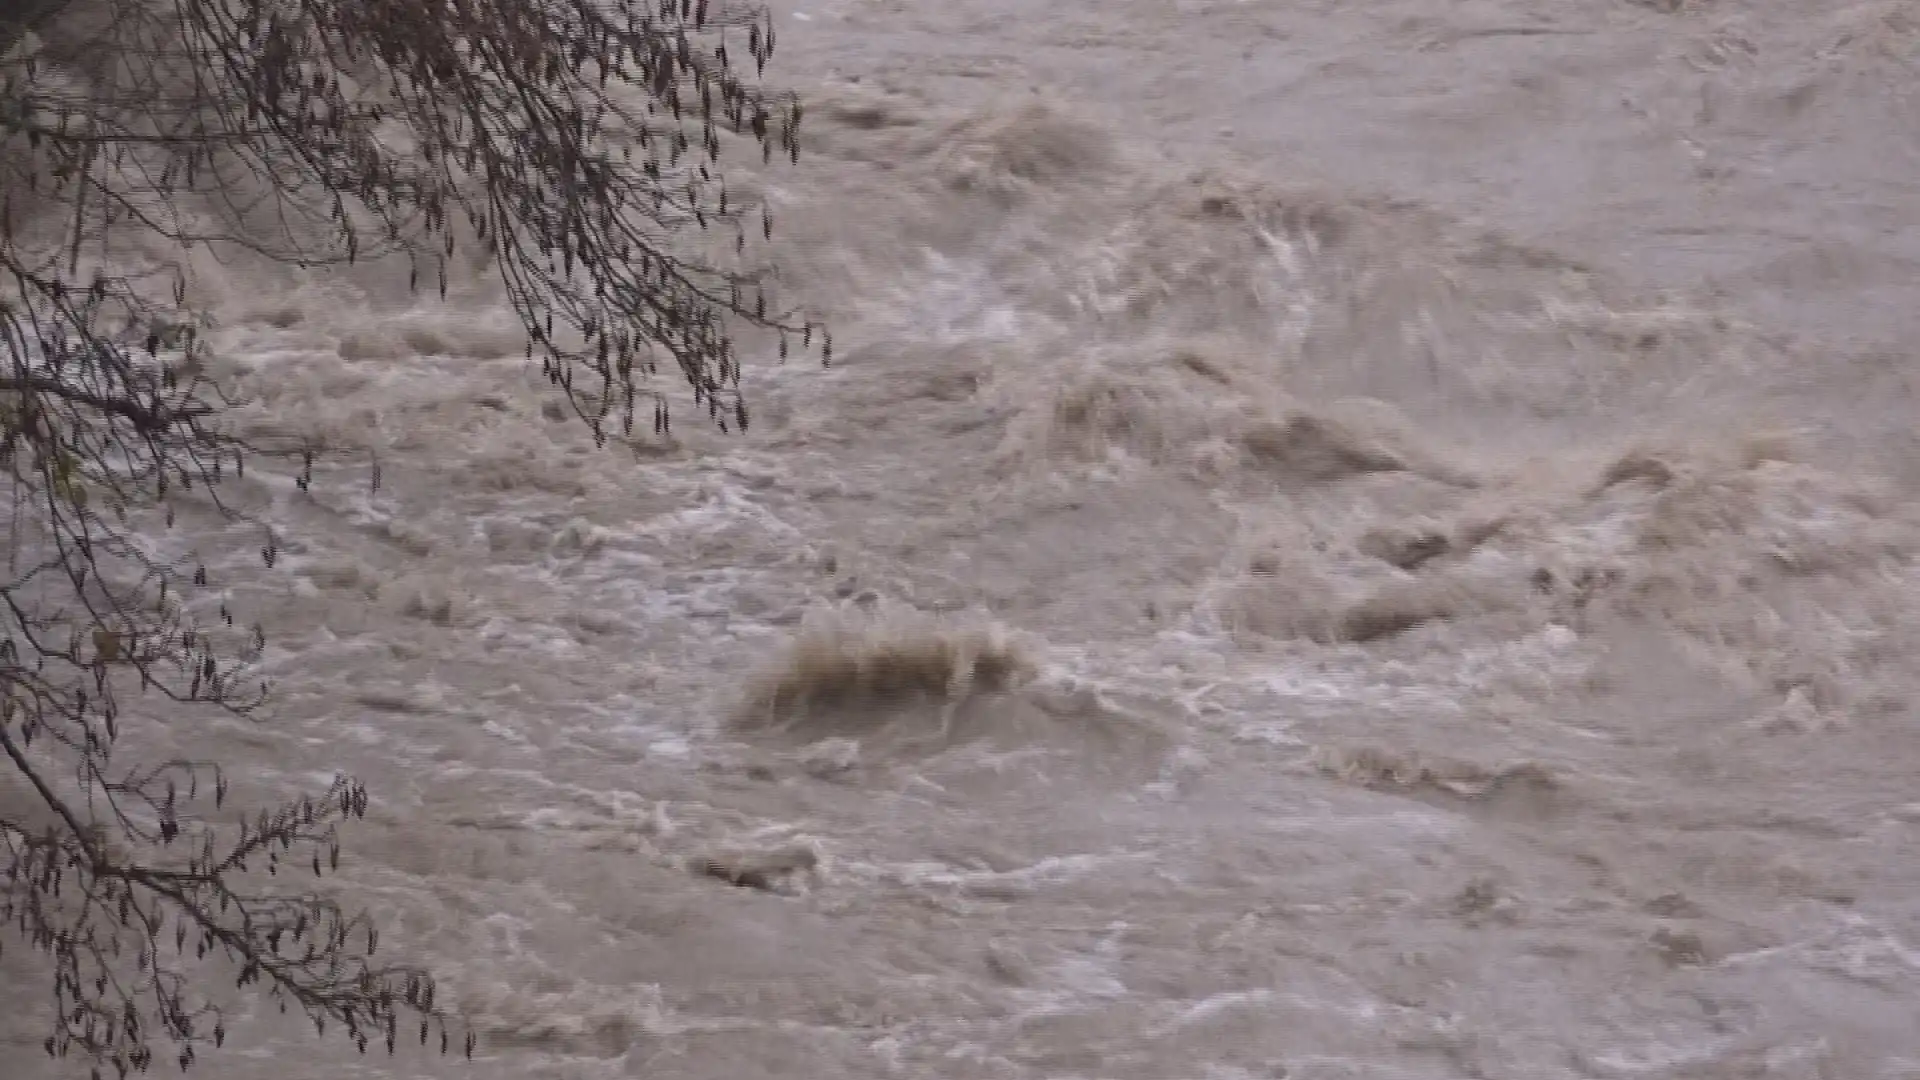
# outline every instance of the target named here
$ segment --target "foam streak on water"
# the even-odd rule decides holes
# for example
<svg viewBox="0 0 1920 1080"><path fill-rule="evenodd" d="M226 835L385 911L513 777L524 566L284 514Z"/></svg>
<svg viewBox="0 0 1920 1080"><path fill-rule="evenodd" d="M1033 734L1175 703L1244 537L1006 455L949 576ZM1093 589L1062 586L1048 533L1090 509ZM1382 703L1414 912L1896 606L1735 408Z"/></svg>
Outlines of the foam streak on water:
<svg viewBox="0 0 1920 1080"><path fill-rule="evenodd" d="M372 322L352 283L234 288L223 315L260 431L313 430L378 448L387 486L341 466L306 492L251 472L245 497L288 542L282 574L255 574L251 541L191 520L170 540L225 559L235 605L269 624L281 704L271 725L167 732L170 750L224 758L272 791L355 773L375 791L373 821L350 835L348 877L398 948L435 966L483 1038L478 1062L366 1059L263 1016L198 1068L216 1080L368 1076L1109 1078L1784 1077L1911 1080L1920 1057L1920 893L1915 652L1919 642L1912 304L1886 285L1920 266L1915 4L1086 2L833 0L783 12L781 69L809 97L807 157L778 177L787 275L836 329L835 369L750 367L754 431L728 438L695 426L603 450L551 409L486 287ZM57 1077L25 1020L5 1052L9 1078Z"/></svg>

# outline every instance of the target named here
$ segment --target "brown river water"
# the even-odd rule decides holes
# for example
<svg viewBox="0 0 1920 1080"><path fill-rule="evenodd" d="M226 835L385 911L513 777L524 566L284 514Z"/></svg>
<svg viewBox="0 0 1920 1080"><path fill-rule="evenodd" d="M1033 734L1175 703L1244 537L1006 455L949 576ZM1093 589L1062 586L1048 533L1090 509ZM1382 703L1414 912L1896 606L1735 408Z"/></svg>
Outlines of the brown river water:
<svg viewBox="0 0 1920 1080"><path fill-rule="evenodd" d="M306 494L264 472L247 489L289 538L283 573L234 579L234 604L269 625L279 698L270 724L174 729L167 748L225 758L259 791L310 789L344 769L372 786L374 811L348 834L345 876L397 955L431 964L482 1040L475 1062L373 1055L261 1018L194 1067L207 1080L381 1077L1061 1080L1920 1079L1920 439L1915 432L1920 263L1920 2L1099 0L781 0L774 75L808 100L805 156L761 180L785 223L772 248L801 299L835 325L838 363L752 364L753 431L725 437L687 416L670 438L605 450L553 411L494 290L471 283L443 305L395 306L374 278L219 285L224 338L261 430L320 430L381 448L385 488L343 467ZM40 1056L38 1013L0 1020L6 1080L85 1075ZM752 868L766 888L734 888L696 871L709 859ZM45 999L20 975L1 1014Z"/></svg>

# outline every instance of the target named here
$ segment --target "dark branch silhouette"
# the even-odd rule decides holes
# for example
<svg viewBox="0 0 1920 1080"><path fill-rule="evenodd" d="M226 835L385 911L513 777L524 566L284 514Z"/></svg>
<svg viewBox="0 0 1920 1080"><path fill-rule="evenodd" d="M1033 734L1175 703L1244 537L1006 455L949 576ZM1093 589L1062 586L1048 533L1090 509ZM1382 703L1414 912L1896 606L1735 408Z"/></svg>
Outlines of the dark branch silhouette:
<svg viewBox="0 0 1920 1080"><path fill-rule="evenodd" d="M407 1039L471 1053L425 971L377 962L374 927L314 887L287 884L287 871L328 875L340 862L339 827L366 814L367 790L344 777L323 794L244 813L230 802L226 775L210 761L143 761L132 731L208 712L254 718L271 689L253 671L266 640L207 594L208 569L157 553L183 492L247 525L219 489L255 462L291 469L304 489L323 445L250 441L225 420L237 401L208 374L210 355L180 262L136 252L206 246L309 268L393 257L446 293L449 261L463 255L495 266L543 370L602 441L647 409L657 430L669 425L668 398L652 379L665 359L723 430L747 428L736 332L832 353L826 332L773 306L770 271L743 264L749 238L772 235L772 211L728 190L718 165L728 142L797 160L800 105L754 86L776 43L767 13L705 0L0 0L0 482L8 510L0 602L0 783L16 778L37 812L16 819L0 808L0 931L52 961L50 1052L126 1073L165 1055L184 1068L227 1035L202 962L221 958L250 986L367 1047ZM279 557L273 531L255 521L266 566Z"/></svg>

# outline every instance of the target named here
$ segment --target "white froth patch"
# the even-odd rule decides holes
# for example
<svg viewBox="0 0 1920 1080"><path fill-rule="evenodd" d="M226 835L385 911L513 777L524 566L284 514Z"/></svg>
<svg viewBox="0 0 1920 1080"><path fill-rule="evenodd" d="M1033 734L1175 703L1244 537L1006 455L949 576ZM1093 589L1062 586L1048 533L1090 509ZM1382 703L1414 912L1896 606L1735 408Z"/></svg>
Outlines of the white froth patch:
<svg viewBox="0 0 1920 1080"><path fill-rule="evenodd" d="M1541 701L1591 672L1602 628L1626 623L1669 633L1677 653L1741 690L1776 694L1776 704L1752 725L1765 732L1806 733L1835 727L1851 709L1898 698L1904 676L1893 660L1920 632L1902 598L1920 588L1912 558L1920 533L1914 514L1861 478L1838 476L1795 462L1794 438L1763 430L1685 444L1536 464L1473 490L1419 480L1303 494L1249 507L1240 538L1163 643L1229 649L1248 663L1266 662L1268 691L1305 705L1345 702L1387 709L1448 708L1447 695L1492 693ZM1260 740L1281 734L1269 725L1246 735Z"/></svg>
<svg viewBox="0 0 1920 1080"><path fill-rule="evenodd" d="M1016 341L1027 331L1030 318L987 263L954 258L932 249L922 250L920 273L904 278L896 276L878 288L895 299L883 309L896 314L886 317L893 333L934 341L941 346L974 345Z"/></svg>
<svg viewBox="0 0 1920 1080"><path fill-rule="evenodd" d="M1031 864L1002 871L957 869L946 864L929 862L885 864L866 868L866 873L878 880L913 888L953 889L976 896L1009 899L1087 879L1121 866L1159 863L1161 856L1151 851L1120 851L1108 853L1083 853L1042 858Z"/></svg>

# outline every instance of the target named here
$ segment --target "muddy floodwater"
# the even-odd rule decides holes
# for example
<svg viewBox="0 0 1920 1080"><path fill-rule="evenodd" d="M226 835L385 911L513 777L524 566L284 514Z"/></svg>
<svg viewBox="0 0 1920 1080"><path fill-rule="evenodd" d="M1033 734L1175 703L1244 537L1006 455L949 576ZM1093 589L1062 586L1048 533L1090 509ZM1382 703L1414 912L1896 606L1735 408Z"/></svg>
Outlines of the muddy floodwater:
<svg viewBox="0 0 1920 1080"><path fill-rule="evenodd" d="M312 790L341 768L370 784L373 812L347 835L345 878L384 927L384 949L431 964L482 1040L470 1065L405 1049L392 1060L263 1015L194 1067L201 1079L913 1080L1913 1080L1920 1077L1920 360L1920 2L1388 0L777 0L776 76L808 101L800 165L740 175L774 202L786 288L835 326L835 366L748 357L751 432L724 436L684 409L670 436L599 450L523 362L518 326L482 277L456 283L447 303L398 301L387 277L208 280L257 430L319 430L381 449L384 487L341 465L307 492L263 469L241 487L287 538L281 571L260 575L251 543L181 533L232 564L234 605L267 623L279 700L268 724L179 726L164 749L225 759L258 791ZM37 983L4 988L6 1080L85 1075L41 1057Z"/></svg>

